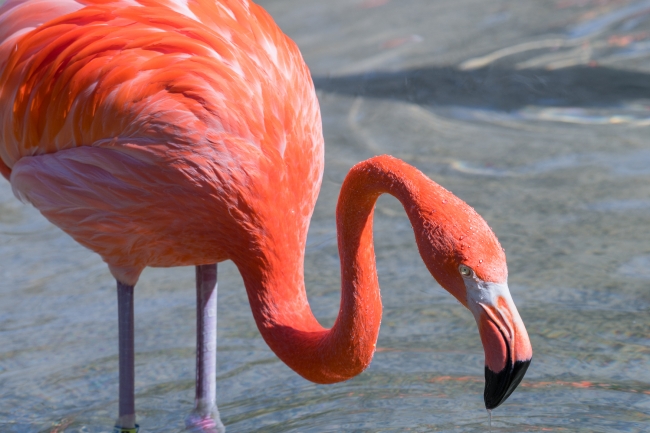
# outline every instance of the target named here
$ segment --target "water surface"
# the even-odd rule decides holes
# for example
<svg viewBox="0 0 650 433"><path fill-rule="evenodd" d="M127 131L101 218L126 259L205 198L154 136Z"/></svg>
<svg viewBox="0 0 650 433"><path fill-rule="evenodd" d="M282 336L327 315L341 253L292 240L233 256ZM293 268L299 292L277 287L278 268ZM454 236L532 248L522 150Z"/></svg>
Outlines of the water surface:
<svg viewBox="0 0 650 433"><path fill-rule="evenodd" d="M493 412L492 432L638 432L650 430L650 129L650 1L613 0L457 0L450 2L423 0L270 0L261 2L300 47L312 71L322 108L326 146L325 178L309 234L306 275L309 298L318 319L331 326L338 311L339 268L334 219L336 199L343 178L353 163L386 152L406 160L474 206L487 220L507 251L512 294L530 335L535 356L523 383L504 405ZM262 340L252 319L241 278L232 262L219 265L218 405L229 432L487 432L487 417L483 404L483 354L473 316L433 281L418 256L409 222L396 199L379 199L375 228L378 269L385 311L375 359L366 372L346 383L324 386L305 382L277 359ZM115 284L103 263L13 197L8 182L0 183L0 432L109 432L117 412L117 334ZM136 289L136 401L142 432L178 432L193 400L194 358L194 269L147 269Z"/></svg>

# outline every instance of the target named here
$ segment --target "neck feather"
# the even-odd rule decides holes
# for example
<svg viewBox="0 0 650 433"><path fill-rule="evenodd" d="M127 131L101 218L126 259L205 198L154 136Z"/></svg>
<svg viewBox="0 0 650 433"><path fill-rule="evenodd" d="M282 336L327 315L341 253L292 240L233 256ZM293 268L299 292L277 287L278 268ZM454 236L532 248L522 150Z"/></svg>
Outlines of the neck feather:
<svg viewBox="0 0 650 433"><path fill-rule="evenodd" d="M324 329L313 316L306 297L303 274L304 238L292 243L290 233L285 237L273 239L273 245L267 245L271 253L260 253L259 260L248 260L246 265L238 265L242 273L255 319L262 336L279 358L303 377L316 383L333 383L348 379L362 372L369 364L375 351L382 311L373 243L373 214L376 201L382 193L392 194L402 203L413 226L420 254L431 259L424 262L440 283L454 285L456 281L446 281L445 260L454 254L456 230L448 212L436 211L435 207L450 201L450 206L471 208L410 165L389 156L379 156L363 162L352 168L343 183L337 207L337 235L341 263L342 287L340 311L332 329Z"/></svg>

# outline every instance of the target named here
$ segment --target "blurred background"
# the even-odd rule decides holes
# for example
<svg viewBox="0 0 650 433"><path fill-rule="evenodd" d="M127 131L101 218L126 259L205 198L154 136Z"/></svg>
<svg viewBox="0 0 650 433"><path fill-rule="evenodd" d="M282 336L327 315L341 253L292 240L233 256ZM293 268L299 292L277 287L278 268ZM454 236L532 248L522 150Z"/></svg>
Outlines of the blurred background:
<svg viewBox="0 0 650 433"><path fill-rule="evenodd" d="M348 169L359 161L384 152L406 160L474 207L490 224L507 252L511 292L530 335L535 357L523 382L507 402L493 412L492 432L641 432L650 430L650 1L608 0L268 0L260 2L299 46L311 70L321 104L326 144L325 178L310 230L306 259L307 288L311 305L322 324L331 326L339 307L339 267L334 215L338 191ZM239 272L230 261L219 265L218 405L229 432L487 432L487 417L483 403L483 353L473 316L434 282L419 258L409 222L396 199L382 196L376 208L375 240L384 312L377 353L371 366L360 376L340 384L324 386L306 382L277 359L262 340L253 321ZM117 412L117 332L115 283L103 262L14 198L7 181L0 186L0 432L109 432ZM143 432L179 432L194 400L194 268L146 269L136 289L136 401Z"/></svg>

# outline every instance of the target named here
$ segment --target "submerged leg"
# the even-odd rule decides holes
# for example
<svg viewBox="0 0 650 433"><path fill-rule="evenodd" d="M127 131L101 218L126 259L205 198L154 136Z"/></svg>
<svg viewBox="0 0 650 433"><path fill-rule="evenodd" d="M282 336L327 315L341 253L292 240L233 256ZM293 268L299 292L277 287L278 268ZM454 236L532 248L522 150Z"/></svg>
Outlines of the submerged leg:
<svg viewBox="0 0 650 433"><path fill-rule="evenodd" d="M134 308L133 297L134 287L122 283L117 281L118 307L119 337L119 416L115 427L114 432L119 433L137 433L137 428L135 416L134 391Z"/></svg>
<svg viewBox="0 0 650 433"><path fill-rule="evenodd" d="M186 428L191 431L206 433L225 433L225 428L221 422L216 403L216 360L217 338L217 264L196 266L197 310L197 339L196 362L196 384L195 407L193 411L186 419Z"/></svg>

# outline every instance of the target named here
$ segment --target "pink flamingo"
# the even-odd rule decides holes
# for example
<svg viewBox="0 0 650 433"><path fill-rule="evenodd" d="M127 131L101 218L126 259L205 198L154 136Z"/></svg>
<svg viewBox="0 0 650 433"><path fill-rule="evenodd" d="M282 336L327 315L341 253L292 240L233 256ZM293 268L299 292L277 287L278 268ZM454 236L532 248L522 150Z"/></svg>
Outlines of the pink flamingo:
<svg viewBox="0 0 650 433"><path fill-rule="evenodd" d="M187 420L188 428L206 432L223 430L215 401L216 329L216 262L232 259L242 274L255 321L265 341L281 360L304 378L320 384L346 380L365 370L374 355L382 309L377 279L372 236L373 207L379 195L389 193L401 200L412 224L420 254L433 277L475 315L485 352L485 402L488 409L501 405L521 380L533 355L528 336L508 290L505 254L487 224L471 207L409 165L389 156L378 156L352 167L343 184L337 207L337 225L342 277L340 313L332 329L323 329L311 312L304 287L303 262L308 226L323 175L323 142L319 108L310 76L298 50L262 8L246 0L10 0L0 8L0 170L18 197L33 204L44 216L84 246L100 254L117 280L120 348L119 411L116 432L136 431L134 395L133 291L143 267L197 266L197 376L195 409Z"/></svg>

